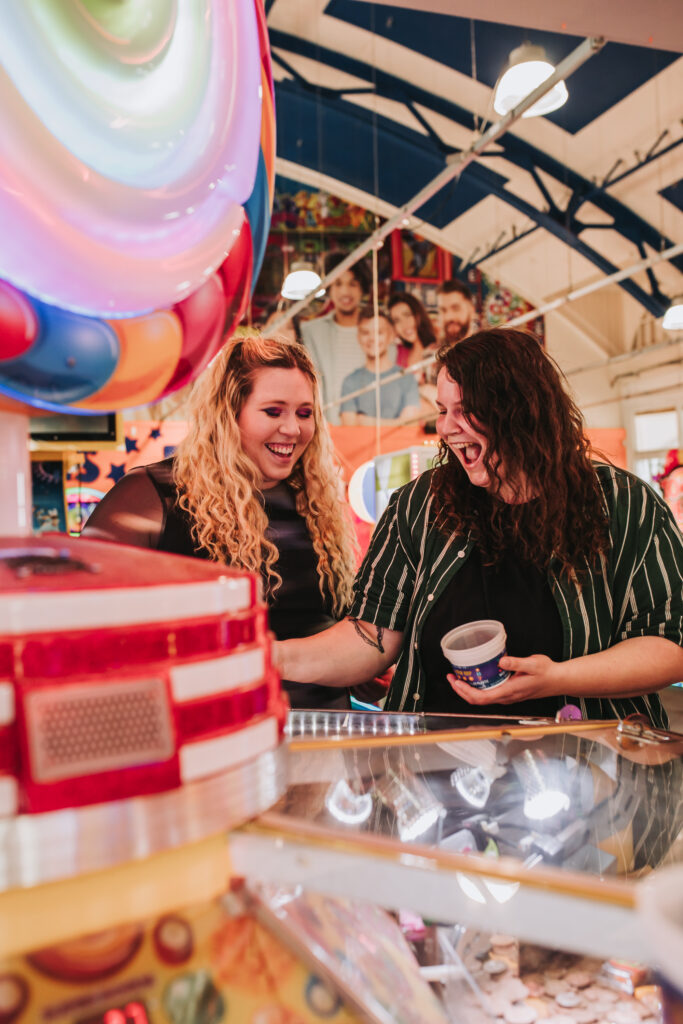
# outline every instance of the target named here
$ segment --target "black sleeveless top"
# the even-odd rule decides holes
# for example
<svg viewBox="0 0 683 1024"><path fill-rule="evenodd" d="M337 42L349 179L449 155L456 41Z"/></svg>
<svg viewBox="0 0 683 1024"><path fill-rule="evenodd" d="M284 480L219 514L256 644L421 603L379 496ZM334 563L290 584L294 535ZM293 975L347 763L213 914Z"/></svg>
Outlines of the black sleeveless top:
<svg viewBox="0 0 683 1024"><path fill-rule="evenodd" d="M461 568L451 580L426 619L420 642L420 655L427 679L423 711L471 714L472 707L458 696L445 678L451 667L441 650L440 639L450 630L464 623L480 619L496 619L504 624L507 636L507 653L518 658L542 653L554 660L562 660L563 648L562 622L550 588L546 573L521 559L514 550L507 551L496 565L485 565L478 550L474 548ZM501 715L554 717L564 700L558 697L549 697L509 704L490 704L485 707L486 714Z"/></svg>
<svg viewBox="0 0 683 1024"><path fill-rule="evenodd" d="M178 491L173 478L173 458L132 470L124 476L96 507L86 524L84 535L186 556L209 559L209 553L196 545L192 536L190 516L178 505ZM316 557L305 521L296 510L294 493L284 482L262 493L269 524L265 534L279 551L275 567L283 582L269 604L269 625L278 640L314 635L334 624L329 594L324 599L320 591ZM348 690L282 681L294 708L348 708L350 704Z"/></svg>

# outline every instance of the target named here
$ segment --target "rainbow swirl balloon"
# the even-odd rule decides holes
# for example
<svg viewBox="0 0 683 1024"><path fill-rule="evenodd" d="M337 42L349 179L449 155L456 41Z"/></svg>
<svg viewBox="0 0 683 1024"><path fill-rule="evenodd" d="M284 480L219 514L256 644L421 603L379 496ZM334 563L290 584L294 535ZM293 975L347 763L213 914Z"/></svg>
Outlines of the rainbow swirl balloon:
<svg viewBox="0 0 683 1024"><path fill-rule="evenodd" d="M4 142L0 176L0 222L4 227L0 258L0 396L44 410L68 413L110 411L154 401L189 382L205 367L244 313L265 252L274 187L275 139L274 93L267 32L261 0L70 0L25 0L0 5L0 134Z"/></svg>

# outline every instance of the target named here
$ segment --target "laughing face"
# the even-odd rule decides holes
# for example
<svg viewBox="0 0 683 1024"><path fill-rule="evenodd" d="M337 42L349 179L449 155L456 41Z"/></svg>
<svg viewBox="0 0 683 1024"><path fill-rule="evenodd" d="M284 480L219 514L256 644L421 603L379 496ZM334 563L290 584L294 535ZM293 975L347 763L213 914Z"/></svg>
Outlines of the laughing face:
<svg viewBox="0 0 683 1024"><path fill-rule="evenodd" d="M485 466L485 457L489 449L489 442L483 431L482 424L465 416L462 406L462 394L459 384L449 377L446 368L442 366L437 377L437 432L461 464L472 484L495 494L504 502L514 504L528 500L534 495L528 486L528 480L523 472L513 481L506 478L505 468L495 453L491 461L491 471Z"/></svg>
<svg viewBox="0 0 683 1024"><path fill-rule="evenodd" d="M261 475L261 489L267 490L289 477L295 465L312 439L315 431L313 386L302 370L273 367L265 367L255 372L252 391L246 400L237 420L240 431L243 451L252 461Z"/></svg>
<svg viewBox="0 0 683 1024"><path fill-rule="evenodd" d="M442 367L438 374L437 385L437 432L460 462L473 485L491 490L491 478L483 460L488 446L487 438L480 429L465 416L462 407L462 393L459 385L448 376L446 368Z"/></svg>

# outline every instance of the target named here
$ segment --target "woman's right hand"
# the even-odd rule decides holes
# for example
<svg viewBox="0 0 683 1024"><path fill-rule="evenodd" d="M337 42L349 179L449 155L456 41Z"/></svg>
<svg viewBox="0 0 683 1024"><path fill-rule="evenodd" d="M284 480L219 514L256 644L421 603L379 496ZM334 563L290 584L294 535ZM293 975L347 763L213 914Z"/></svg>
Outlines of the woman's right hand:
<svg viewBox="0 0 683 1024"><path fill-rule="evenodd" d="M538 654L523 658L517 658L506 655L499 660L499 668L512 673L507 680L490 689L479 689L459 680L452 674L448 674L447 678L453 689L457 694L469 703L483 706L492 703L511 704L527 700L559 695L563 693L562 664L554 661L545 655Z"/></svg>

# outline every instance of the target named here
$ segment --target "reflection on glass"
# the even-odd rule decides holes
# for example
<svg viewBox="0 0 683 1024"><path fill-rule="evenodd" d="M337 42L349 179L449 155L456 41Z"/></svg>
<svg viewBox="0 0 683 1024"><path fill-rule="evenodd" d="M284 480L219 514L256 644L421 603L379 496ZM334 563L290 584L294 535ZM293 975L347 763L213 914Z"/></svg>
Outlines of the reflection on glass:
<svg viewBox="0 0 683 1024"><path fill-rule="evenodd" d="M325 798L325 805L334 818L343 824L354 825L363 823L369 818L372 808L372 797L370 793L355 792L349 785L346 780L342 778L330 786Z"/></svg>
<svg viewBox="0 0 683 1024"><path fill-rule="evenodd" d="M460 872L456 872L456 878L461 889L466 896L474 902L481 904L485 904L487 900L479 881L473 877Z"/></svg>
<svg viewBox="0 0 683 1024"><path fill-rule="evenodd" d="M451 776L451 783L462 797L470 804L479 810L485 806L489 797L491 788L491 780L481 768L464 766L455 770Z"/></svg>
<svg viewBox="0 0 683 1024"><path fill-rule="evenodd" d="M601 876L624 876L656 866L666 856L681 857L681 846L674 844L683 824L683 762L673 754L661 763L664 754L657 747L625 752L618 746L613 728L578 736L541 723L535 738L516 735L507 721L493 719L493 728L504 726L498 738L481 738L481 721L465 718L356 712L298 712L291 717L291 785L279 808L281 813L330 828L341 827L335 811L348 814L342 827L407 841L438 845L443 851L471 852L473 857L495 854L514 858L527 868L541 865ZM491 904L505 901L514 888L488 877L479 892ZM298 740L324 736L325 747L295 749ZM444 737L443 728L458 726L459 738ZM622 839L628 829L638 840L632 844ZM368 805L365 793L373 798L370 813L364 818ZM432 743L423 735L435 729Z"/></svg>
<svg viewBox="0 0 683 1024"><path fill-rule="evenodd" d="M541 772L538 762L531 751L527 749L512 763L523 787L524 793L524 814L531 821L545 821L568 809L570 804L569 796L557 784L553 777L556 773L545 764L545 772Z"/></svg>
<svg viewBox="0 0 683 1024"><path fill-rule="evenodd" d="M434 796L426 784L416 776L406 771L403 777L399 777L391 768L386 775L376 783L376 791L383 803L395 814L400 841L408 842L423 835L445 815L445 808Z"/></svg>

